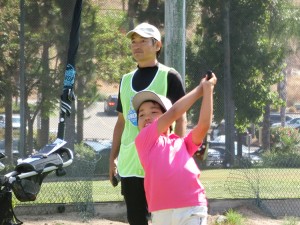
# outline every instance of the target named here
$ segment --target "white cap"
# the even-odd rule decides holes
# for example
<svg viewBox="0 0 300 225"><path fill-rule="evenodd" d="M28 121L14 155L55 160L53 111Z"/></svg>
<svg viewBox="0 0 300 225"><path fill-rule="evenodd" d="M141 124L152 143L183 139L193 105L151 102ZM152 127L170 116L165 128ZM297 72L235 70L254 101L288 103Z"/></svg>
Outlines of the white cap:
<svg viewBox="0 0 300 225"><path fill-rule="evenodd" d="M161 35L158 29L154 26L150 24L146 23L142 23L138 25L132 30L130 31L125 35L129 38L135 33L136 33L145 38L151 38L151 37L157 40L157 41L161 41Z"/></svg>
<svg viewBox="0 0 300 225"><path fill-rule="evenodd" d="M152 91L143 91L139 92L133 97L132 102L133 108L137 111L142 103L146 101L154 101L160 104L166 111L170 109L172 105L171 101L167 98L165 96L159 95Z"/></svg>

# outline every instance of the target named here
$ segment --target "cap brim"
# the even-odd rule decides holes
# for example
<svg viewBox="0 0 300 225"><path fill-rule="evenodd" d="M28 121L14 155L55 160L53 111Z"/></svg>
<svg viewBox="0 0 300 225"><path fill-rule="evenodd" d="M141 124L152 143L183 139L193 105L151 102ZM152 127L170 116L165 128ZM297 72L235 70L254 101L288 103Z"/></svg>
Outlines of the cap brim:
<svg viewBox="0 0 300 225"><path fill-rule="evenodd" d="M162 100L160 96L159 96L155 93L151 91L143 91L139 92L133 97L132 101L133 109L134 107L135 111L138 111L139 108L142 103L146 101L154 101L158 103L166 110L168 110L171 106L172 105L170 101L166 99L165 101L165 102ZM167 102L166 101L169 101L169 103Z"/></svg>
<svg viewBox="0 0 300 225"><path fill-rule="evenodd" d="M141 31L137 31L134 30L130 31L126 34L127 39L128 38L131 38L134 33L136 33L141 36L145 38L149 38L153 37L153 36Z"/></svg>

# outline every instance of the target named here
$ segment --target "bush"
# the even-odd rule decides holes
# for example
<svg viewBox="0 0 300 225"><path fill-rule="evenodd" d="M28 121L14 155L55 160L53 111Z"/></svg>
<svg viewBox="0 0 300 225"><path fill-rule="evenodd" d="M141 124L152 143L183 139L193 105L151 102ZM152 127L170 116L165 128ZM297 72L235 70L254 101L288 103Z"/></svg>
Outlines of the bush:
<svg viewBox="0 0 300 225"><path fill-rule="evenodd" d="M273 151L268 151L262 154L263 164L265 167L269 167L292 168L300 168L300 154L298 153L293 153L283 152L277 151L279 152Z"/></svg>
<svg viewBox="0 0 300 225"><path fill-rule="evenodd" d="M93 164L94 166L93 175L108 175L109 173L109 157L111 149L112 148L103 149L100 153L96 153L91 147L86 146L83 144L78 144L76 145L75 146L75 157L76 161L85 161L90 162L91 166Z"/></svg>
<svg viewBox="0 0 300 225"><path fill-rule="evenodd" d="M275 127L277 128L273 128L270 130L271 134L271 141L270 139L271 145L271 150L276 152L295 153L299 153L300 135L298 130L294 128L288 127Z"/></svg>
<svg viewBox="0 0 300 225"><path fill-rule="evenodd" d="M95 161L96 156L95 152L91 150L92 149L88 147L81 143L82 144L76 144L75 147L75 155L74 157L79 160L94 161Z"/></svg>

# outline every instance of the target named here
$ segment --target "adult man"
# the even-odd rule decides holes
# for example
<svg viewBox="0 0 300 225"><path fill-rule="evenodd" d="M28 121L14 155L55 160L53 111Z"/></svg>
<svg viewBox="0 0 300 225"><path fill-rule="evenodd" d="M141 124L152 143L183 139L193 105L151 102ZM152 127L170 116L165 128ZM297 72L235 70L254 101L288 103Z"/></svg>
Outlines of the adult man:
<svg viewBox="0 0 300 225"><path fill-rule="evenodd" d="M185 94L181 78L177 71L171 68L165 66L159 63L157 58L162 47L161 35L158 29L154 26L147 23L141 23L132 30L128 32L126 36L131 39L131 50L134 58L138 65L137 69L123 76L120 83L118 103L117 109L118 113L118 118L114 129L113 138L112 149L110 157L110 168L109 172L111 181L113 184L113 177L118 172L121 178L121 192L124 197L127 209L127 214L128 222L132 225L148 225L147 217L148 213L146 199L144 189L144 172L138 157L134 141L139 131L137 127L136 113L131 102L133 96L138 92L144 90L150 90L167 97L174 103ZM175 133L182 137L185 133L186 125L186 116L184 115L176 121L175 128Z"/></svg>

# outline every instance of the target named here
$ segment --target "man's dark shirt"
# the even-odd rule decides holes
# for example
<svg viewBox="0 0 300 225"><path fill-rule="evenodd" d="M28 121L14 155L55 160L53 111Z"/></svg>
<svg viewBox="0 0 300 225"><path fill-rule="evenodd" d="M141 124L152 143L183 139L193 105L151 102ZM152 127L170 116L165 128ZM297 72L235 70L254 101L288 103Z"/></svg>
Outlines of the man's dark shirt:
<svg viewBox="0 0 300 225"><path fill-rule="evenodd" d="M166 97L170 99L173 104L179 99L186 94L183 86L181 77L179 73L173 69L172 69L168 72L167 83L168 81L167 89L167 93ZM138 92L147 88L150 84L154 78L157 73L158 69L158 65L153 67L138 68L138 69L133 76L132 85L133 89ZM117 111L123 113L122 108L120 92L120 86L119 88ZM121 84L122 80L120 83Z"/></svg>

